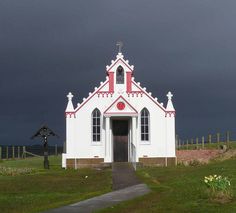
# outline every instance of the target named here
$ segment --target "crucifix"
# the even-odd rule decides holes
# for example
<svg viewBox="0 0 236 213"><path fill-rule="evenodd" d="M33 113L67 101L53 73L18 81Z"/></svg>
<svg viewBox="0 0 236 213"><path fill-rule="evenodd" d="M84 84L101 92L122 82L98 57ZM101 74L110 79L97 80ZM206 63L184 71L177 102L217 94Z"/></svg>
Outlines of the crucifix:
<svg viewBox="0 0 236 213"><path fill-rule="evenodd" d="M116 46L118 46L118 52L121 53L122 45L123 47L123 42L119 41L116 43Z"/></svg>
<svg viewBox="0 0 236 213"><path fill-rule="evenodd" d="M45 169L49 169L48 151L48 142L47 138L50 136L57 136L58 138L58 135L57 135L50 129L46 126L45 125L43 126L30 138L33 139L36 137L41 137L43 139L44 155L44 167Z"/></svg>

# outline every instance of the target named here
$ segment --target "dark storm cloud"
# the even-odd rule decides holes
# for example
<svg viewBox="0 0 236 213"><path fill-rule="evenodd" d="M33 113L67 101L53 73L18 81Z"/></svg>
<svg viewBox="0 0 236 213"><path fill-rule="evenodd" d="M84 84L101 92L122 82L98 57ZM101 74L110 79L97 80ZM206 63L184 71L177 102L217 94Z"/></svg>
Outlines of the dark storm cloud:
<svg viewBox="0 0 236 213"><path fill-rule="evenodd" d="M117 40L122 40L124 44L123 53L130 63L135 65L135 78L145 87L166 104L166 94L170 89L174 94L174 104L177 111L177 131L183 138L199 136L212 132L230 130L236 135L236 129L234 125L236 117L234 108L236 104L235 93L236 48L235 1L210 0L206 1L133 1L11 1L0 1L0 69L1 73L0 84L1 111L0 116L1 121L0 144L34 143L28 139L41 124L45 122L61 136L60 141L65 139L65 129L64 110L67 102L66 95L70 90L75 94L74 103L79 102L101 82L105 80L105 67L115 56L117 52L115 45Z"/></svg>

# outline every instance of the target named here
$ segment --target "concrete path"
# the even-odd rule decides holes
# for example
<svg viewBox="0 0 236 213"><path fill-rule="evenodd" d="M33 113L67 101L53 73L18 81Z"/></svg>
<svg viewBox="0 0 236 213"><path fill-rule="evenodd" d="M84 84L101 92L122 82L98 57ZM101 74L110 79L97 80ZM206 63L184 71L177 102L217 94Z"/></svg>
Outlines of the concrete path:
<svg viewBox="0 0 236 213"><path fill-rule="evenodd" d="M135 173L135 171L133 167L130 163L124 162L117 162L112 164L112 174L113 190L116 190L124 188L130 186L140 184L141 182L137 177Z"/></svg>
<svg viewBox="0 0 236 213"><path fill-rule="evenodd" d="M73 204L63 207L48 211L46 213L90 213L96 210L112 206L119 203L123 201L129 200L142 195L149 193L150 189L145 184L141 184L137 177L136 178L135 172L132 166L128 163L113 163L112 168L112 172L113 190L117 190L112 192L99 196L89 199Z"/></svg>
<svg viewBox="0 0 236 213"><path fill-rule="evenodd" d="M90 213L96 210L112 206L119 203L142 195L146 194L151 191L150 190L146 185L147 184L140 184L132 186L126 188L115 191L99 196L79 202L74 204L49 211L46 213Z"/></svg>

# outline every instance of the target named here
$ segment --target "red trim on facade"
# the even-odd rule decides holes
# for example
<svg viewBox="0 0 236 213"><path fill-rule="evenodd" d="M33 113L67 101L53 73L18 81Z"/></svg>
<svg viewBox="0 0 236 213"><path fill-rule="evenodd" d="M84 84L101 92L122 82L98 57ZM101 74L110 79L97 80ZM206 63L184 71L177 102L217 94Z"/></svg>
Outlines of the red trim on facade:
<svg viewBox="0 0 236 213"><path fill-rule="evenodd" d="M113 112L104 114L105 115L138 115L138 113L130 112Z"/></svg>
<svg viewBox="0 0 236 213"><path fill-rule="evenodd" d="M137 98L140 94L141 98L143 96L143 92L141 91L132 91L129 93L127 93L129 98L130 96L134 97L136 95Z"/></svg>
<svg viewBox="0 0 236 213"><path fill-rule="evenodd" d="M126 81L127 93L131 93L131 72L126 72Z"/></svg>
<svg viewBox="0 0 236 213"><path fill-rule="evenodd" d="M122 102L118 102L117 105L118 110L122 110L127 106Z"/></svg>
<svg viewBox="0 0 236 213"><path fill-rule="evenodd" d="M124 100L125 103L126 101L126 104L132 108L135 112L136 113L138 113L136 109L121 95L105 110L103 114L107 114L105 113L110 114L106 112L120 99L120 98ZM121 112L120 114L131 113L129 112ZM134 114L133 112L132 114Z"/></svg>
<svg viewBox="0 0 236 213"><path fill-rule="evenodd" d="M65 112L66 119L67 117L72 118L72 115L75 119L76 117L75 112Z"/></svg>
<svg viewBox="0 0 236 213"><path fill-rule="evenodd" d="M166 111L165 116L165 117L169 116L170 117L173 115L175 118L176 112L174 111Z"/></svg>
<svg viewBox="0 0 236 213"><path fill-rule="evenodd" d="M137 82L132 81L133 84L137 87L150 99L161 109L165 112L167 111L163 108L165 107L160 106L148 93L139 86L135 83Z"/></svg>
<svg viewBox="0 0 236 213"><path fill-rule="evenodd" d="M97 93L98 97L101 97L99 96L104 97L108 97L110 94L110 97L112 97L114 92L113 93L108 91L100 91L98 92Z"/></svg>
<svg viewBox="0 0 236 213"><path fill-rule="evenodd" d="M109 75L109 92L112 93L114 92L114 72L110 72Z"/></svg>
<svg viewBox="0 0 236 213"><path fill-rule="evenodd" d="M122 61L130 70L132 73L133 69L122 59L120 58L110 67L109 68L107 71L108 72L110 72L113 67L120 61Z"/></svg>
<svg viewBox="0 0 236 213"><path fill-rule="evenodd" d="M103 85L102 85L95 91L94 92L88 99L87 97L87 100L76 109L75 109L74 113L75 111L75 113L80 109L93 97L95 96L93 95L95 95L110 81L106 80L108 81L105 81Z"/></svg>

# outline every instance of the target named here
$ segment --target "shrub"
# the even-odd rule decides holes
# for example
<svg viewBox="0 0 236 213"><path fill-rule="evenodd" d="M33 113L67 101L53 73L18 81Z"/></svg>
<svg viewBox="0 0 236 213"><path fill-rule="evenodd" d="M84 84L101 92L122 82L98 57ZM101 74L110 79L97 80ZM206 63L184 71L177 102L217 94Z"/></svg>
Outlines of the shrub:
<svg viewBox="0 0 236 213"><path fill-rule="evenodd" d="M223 177L220 175L209 175L204 178L204 181L209 190L209 194L211 199L221 202L227 202L232 198L231 189L230 191L231 184L230 179L229 181L228 177Z"/></svg>

